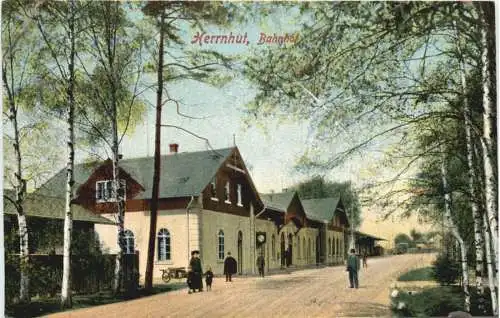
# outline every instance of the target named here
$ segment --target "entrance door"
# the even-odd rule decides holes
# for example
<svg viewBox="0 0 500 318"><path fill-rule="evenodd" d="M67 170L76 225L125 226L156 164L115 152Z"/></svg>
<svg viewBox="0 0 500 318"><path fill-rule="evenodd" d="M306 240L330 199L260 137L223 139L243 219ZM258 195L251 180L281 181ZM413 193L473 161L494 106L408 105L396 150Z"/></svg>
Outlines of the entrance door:
<svg viewBox="0 0 500 318"><path fill-rule="evenodd" d="M316 238L316 264L319 264L320 262L320 238L318 235Z"/></svg>
<svg viewBox="0 0 500 318"><path fill-rule="evenodd" d="M293 255L292 251L293 243L293 238L291 232L288 236L288 252L287 257L288 255L287 266L288 266L292 265L292 261L293 259L292 255Z"/></svg>
<svg viewBox="0 0 500 318"><path fill-rule="evenodd" d="M237 258L238 266L238 273L241 275L243 271L243 257L242 238L242 233L240 230L238 233L238 240L237 244L238 250L238 260Z"/></svg>
<svg viewBox="0 0 500 318"><path fill-rule="evenodd" d="M280 253L281 265L282 267L285 266L285 238L284 233L281 234L280 247Z"/></svg>

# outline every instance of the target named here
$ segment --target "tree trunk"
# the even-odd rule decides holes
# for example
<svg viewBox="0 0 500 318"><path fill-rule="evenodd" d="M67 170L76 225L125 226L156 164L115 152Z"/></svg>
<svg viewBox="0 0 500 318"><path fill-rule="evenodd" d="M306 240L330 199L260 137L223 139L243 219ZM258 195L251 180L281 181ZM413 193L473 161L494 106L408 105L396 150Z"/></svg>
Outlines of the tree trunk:
<svg viewBox="0 0 500 318"><path fill-rule="evenodd" d="M69 75L67 92L68 104L68 155L67 172L66 197L64 227L63 267L63 272L61 292L61 308L69 308L72 306L71 287L71 259L70 261L71 251L72 223L72 206L74 178L74 114L75 110L74 89L75 74L74 70L75 52L75 37L74 26L75 2L72 0L69 4L69 12L68 21L70 46L68 70Z"/></svg>
<svg viewBox="0 0 500 318"><path fill-rule="evenodd" d="M459 244L460 250L460 255L462 271L462 277L463 279L462 284L465 297L464 305L464 309L466 312L470 312L470 303L469 280L467 258L467 248L465 243L459 232L457 227L452 217L452 199L451 192L448 185L447 176L448 175L447 170L445 157L444 152L442 156L441 169L441 174L443 186L445 205L445 214L447 222L451 230L452 234L455 238Z"/></svg>
<svg viewBox="0 0 500 318"><path fill-rule="evenodd" d="M20 282L20 301L23 303L30 303L29 286L29 275L28 271L29 259L28 238L28 234L26 218L25 214L18 214L18 218L20 245L20 275L21 273Z"/></svg>
<svg viewBox="0 0 500 318"><path fill-rule="evenodd" d="M29 260L28 237L28 232L26 218L24 212L23 203L26 190L26 184L22 174L22 159L20 147L19 128L17 118L17 109L14 97L13 88L13 80L10 86L8 85L7 70L3 69L2 74L3 83L6 90L9 104L9 121L11 122L14 132L14 141L13 146L15 154L16 164L17 162L15 177L16 183L14 186L16 192L15 203L18 221L18 232L20 240L20 248L19 252L20 258L20 286L19 293L21 302L26 303L30 303L29 286L29 275L28 270ZM10 57L10 63L13 63L11 55Z"/></svg>
<svg viewBox="0 0 500 318"><path fill-rule="evenodd" d="M477 190L478 177L474 161L474 149L472 137L472 117L471 110L467 93L466 70L460 45L457 45L460 55L460 59L461 81L463 93L463 106L464 124L466 140L466 144L468 171L468 180L471 197L470 201L472 214L474 223L474 240L476 257L475 280L475 284L479 297L479 309L484 313L484 300L483 270L484 266L483 262L484 256L483 250L484 246L482 231L482 216L477 201L480 197Z"/></svg>
<svg viewBox="0 0 500 318"><path fill-rule="evenodd" d="M493 268L493 264L494 264L492 255L491 250L491 243L490 245L491 235L489 229L488 221L486 215L483 214L483 227L485 235L486 255L487 268L488 276L488 282L491 295L492 307L493 312L494 316L498 316L498 307L497 288L495 283L497 280Z"/></svg>
<svg viewBox="0 0 500 318"><path fill-rule="evenodd" d="M162 101L163 81L163 66L164 44L164 23L165 17L163 12L161 13L160 30L159 56L157 80L158 82L157 95L156 117L155 136L154 172L151 205L150 224L150 228L148 246L148 251L145 281L145 288L148 292L152 290L153 271L154 267L153 265L155 248L156 228L159 192L160 172L160 155L161 122Z"/></svg>
<svg viewBox="0 0 500 318"><path fill-rule="evenodd" d="M497 170L495 144L496 139L495 132L496 117L495 66L495 47L493 42L495 37L494 10L493 3L481 2L474 3L478 9L482 24L481 30L482 62L483 109L483 137L482 139L486 202L485 203L492 239L494 255L498 255L498 218L497 203L498 195L496 171ZM498 270L498 261L495 267Z"/></svg>
<svg viewBox="0 0 500 318"><path fill-rule="evenodd" d="M116 201L117 239L117 243L119 251L116 258L115 265L114 281L113 288L115 295L119 293L121 284L124 280L124 271L123 258L126 252L124 236L125 193L125 190L120 179L119 170L119 163L120 157L119 150L118 127L118 101L116 96L117 84L117 76L115 73L115 60L116 30L117 24L113 21L109 21L106 25L107 31L107 51L108 65L110 74L109 78L110 82L111 104L112 145L112 152L113 160L112 164L113 174L113 197ZM112 13L111 5L117 6L120 4L108 2L105 6L110 19L117 16L118 12Z"/></svg>

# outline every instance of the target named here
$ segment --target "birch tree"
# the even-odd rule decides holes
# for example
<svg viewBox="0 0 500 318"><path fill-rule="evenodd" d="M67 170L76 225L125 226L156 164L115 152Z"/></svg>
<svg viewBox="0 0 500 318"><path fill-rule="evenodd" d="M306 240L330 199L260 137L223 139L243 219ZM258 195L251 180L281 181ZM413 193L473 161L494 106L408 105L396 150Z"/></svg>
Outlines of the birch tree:
<svg viewBox="0 0 500 318"><path fill-rule="evenodd" d="M469 278L467 258L467 246L458 229L453 218L452 207L452 200L451 191L448 185L448 177L446 157L443 152L441 160L441 173L443 189L443 194L445 205L445 216L449 227L452 234L459 244L460 252L461 264L463 281L462 286L464 293L465 298L464 307L465 311L470 312L470 308L471 304L470 300L469 283Z"/></svg>
<svg viewBox="0 0 500 318"><path fill-rule="evenodd" d="M32 41L28 35L33 29L33 25L26 21L23 21L19 8L13 2L3 5L2 34L2 49L3 53L2 58L2 79L4 91L4 109L3 114L8 118L13 132L13 136L11 140L14 152L15 166L14 176L12 184L15 191L15 198L4 196L4 198L11 201L16 208L17 212L19 243L20 273L20 286L19 293L20 301L28 303L30 302L28 265L29 261L28 232L25 212L23 206L23 201L26 194L26 181L24 177L22 161L23 157L21 150L21 128L18 122L19 118L18 114L20 106L23 102L23 95L26 95L23 89L26 89L28 73L30 72L29 67L32 62L30 53L34 47L33 42L27 44L25 40Z"/></svg>
<svg viewBox="0 0 500 318"><path fill-rule="evenodd" d="M38 71L42 72L45 86L52 79L57 86L53 89L59 90L59 94L64 97L63 107L56 105L51 106L58 108L60 113L66 115L67 133L67 154L66 175L64 224L63 269L61 292L61 308L67 308L72 306L71 284L71 241L73 225L73 216L72 212L74 177L75 143L75 96L76 74L75 66L77 46L77 38L79 31L77 22L78 18L77 4L75 0L71 0L66 3L47 2L43 4L33 17L37 24L39 32L45 44L45 50L51 61L45 65L39 65Z"/></svg>
<svg viewBox="0 0 500 318"><path fill-rule="evenodd" d="M496 118L495 59L495 46L494 41L495 37L494 8L493 3L483 2L478 2L473 4L478 12L481 30L481 52L482 74L483 106L483 141L482 139L486 202L485 202L491 234L492 244L494 254L498 256L498 209L497 204L498 196L497 179L496 172L498 167L496 157L496 136L495 132ZM495 267L498 269L498 260Z"/></svg>
<svg viewBox="0 0 500 318"><path fill-rule="evenodd" d="M84 131L94 144L101 142L111 150L113 175L113 197L116 202L117 244L119 252L116 257L115 272L113 288L115 293L119 292L123 274L123 256L125 252L124 232L125 212L125 189L120 177L119 162L120 158L119 147L125 134L130 133L138 123L145 111L145 106L139 96L143 90L139 89L143 66L142 57L144 38L138 26L134 25L127 19L123 4L116 2L99 2L87 6L85 11L87 29L84 34L89 44L77 56L86 79L82 87L87 92L78 108L79 120L79 125ZM129 26L136 26L138 30L131 30Z"/></svg>

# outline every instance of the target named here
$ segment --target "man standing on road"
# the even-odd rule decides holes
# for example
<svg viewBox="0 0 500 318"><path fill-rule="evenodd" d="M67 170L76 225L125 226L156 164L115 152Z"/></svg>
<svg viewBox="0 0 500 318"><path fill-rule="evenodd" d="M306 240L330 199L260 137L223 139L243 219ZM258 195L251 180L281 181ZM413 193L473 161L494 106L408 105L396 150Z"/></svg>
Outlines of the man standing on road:
<svg viewBox="0 0 500 318"><path fill-rule="evenodd" d="M189 264L192 269L193 274L192 277L192 284L193 290L194 290L198 289L201 293L203 290L202 275L203 273L201 263L201 261L199 257L199 251L195 250L197 251L192 251L192 257Z"/></svg>
<svg viewBox="0 0 500 318"><path fill-rule="evenodd" d="M347 261L347 270L349 273L350 288L356 288L356 290L359 286L358 277L358 272L360 268L360 259L356 256L355 251L355 249L351 249Z"/></svg>
<svg viewBox="0 0 500 318"><path fill-rule="evenodd" d="M264 257L265 256L261 255L257 258L257 266L259 273L260 276L263 277L264 277L264 273L265 263Z"/></svg>
<svg viewBox="0 0 500 318"><path fill-rule="evenodd" d="M231 282L232 280L232 275L236 273L237 271L237 264L236 260L232 257L230 251L229 253L228 251L227 256L224 262L224 273L226 277L226 282Z"/></svg>

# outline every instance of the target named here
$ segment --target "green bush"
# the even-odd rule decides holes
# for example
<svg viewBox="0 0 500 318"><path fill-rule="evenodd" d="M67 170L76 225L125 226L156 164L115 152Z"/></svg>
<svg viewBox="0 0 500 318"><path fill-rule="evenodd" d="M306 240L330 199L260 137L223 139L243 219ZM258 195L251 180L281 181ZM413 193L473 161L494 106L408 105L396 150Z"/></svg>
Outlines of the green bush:
<svg viewBox="0 0 500 318"><path fill-rule="evenodd" d="M421 317L446 316L453 311L464 311L464 304L465 298L460 286L444 286L442 287L437 287L424 289L411 294L406 291L399 291L398 295L392 298L391 309L395 316L404 317ZM492 316L491 298L488 290L486 290L484 297L481 302L482 308L479 307L480 299L474 287L470 286L471 306L470 314L474 316Z"/></svg>
<svg viewBox="0 0 500 318"><path fill-rule="evenodd" d="M450 285L456 282L460 276L460 267L458 263L450 258L447 254L440 254L437 258L433 263L433 270L432 277L442 285Z"/></svg>
<svg viewBox="0 0 500 318"><path fill-rule="evenodd" d="M423 267L425 268L421 268L410 271L403 274L398 278L398 281L432 281L433 279L433 268L431 267Z"/></svg>
<svg viewBox="0 0 500 318"><path fill-rule="evenodd" d="M399 317L416 317L447 316L450 312L455 311L463 310L464 304L464 300L461 292L459 288L450 286L444 287L428 288L414 294L409 294L408 292L400 291L397 297L392 297L392 302L391 309L394 314Z"/></svg>

